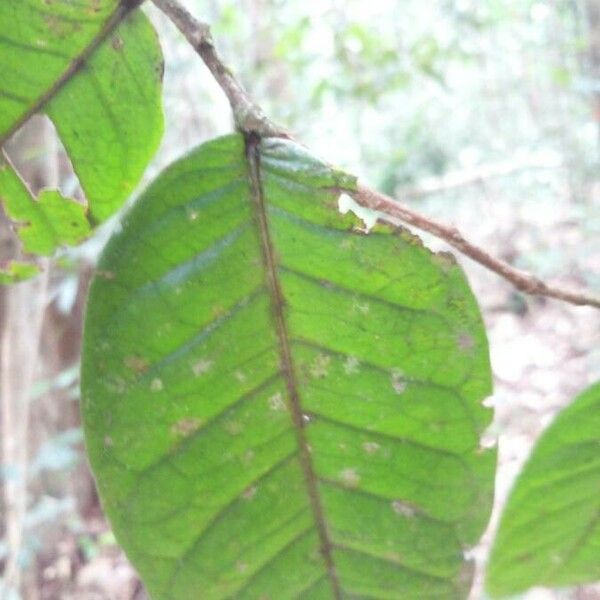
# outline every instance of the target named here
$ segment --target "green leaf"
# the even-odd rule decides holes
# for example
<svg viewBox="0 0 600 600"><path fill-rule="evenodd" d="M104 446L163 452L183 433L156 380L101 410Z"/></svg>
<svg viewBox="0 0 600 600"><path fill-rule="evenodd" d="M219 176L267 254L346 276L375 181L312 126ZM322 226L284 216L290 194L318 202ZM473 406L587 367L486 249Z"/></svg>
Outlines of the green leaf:
<svg viewBox="0 0 600 600"><path fill-rule="evenodd" d="M38 266L34 264L17 261L12 261L5 267L0 268L0 285L5 285L17 283L31 278L37 275L40 270Z"/></svg>
<svg viewBox="0 0 600 600"><path fill-rule="evenodd" d="M479 448L479 436L490 420L480 401L491 391L487 343L478 308L459 267L446 255L431 254L413 235L376 228L369 236L356 232L354 217L339 215L336 189L354 187L355 179L331 169L290 141L268 139L258 148L235 135L207 143L171 167L142 196L104 252L88 303L82 371L82 405L89 454L104 504L117 536L155 599L278 598L465 598L472 577L463 552L477 540L489 516L496 453Z"/></svg>
<svg viewBox="0 0 600 600"><path fill-rule="evenodd" d="M163 123L160 95L162 74L162 57L156 34L146 17L138 11L128 15L127 3L110 0L93 0L75 3L70 0L37 1L29 0L2 0L0 7L0 146L34 113L44 111L51 117L66 148L89 203L91 220L98 222L104 220L118 209L140 179L161 138Z"/></svg>
<svg viewBox="0 0 600 600"><path fill-rule="evenodd" d="M7 216L17 224L17 230L25 251L41 255L51 255L61 245L75 245L89 234L90 229L84 206L73 200L65 198L57 191L43 190L35 201L24 183L0 154L0 201L4 203Z"/></svg>
<svg viewBox="0 0 600 600"><path fill-rule="evenodd" d="M578 396L573 403L561 412L540 438L529 459L519 476L506 504L492 551L487 574L487 588L496 597L510 595L535 586L562 587L600 580L600 383L596 383Z"/></svg>

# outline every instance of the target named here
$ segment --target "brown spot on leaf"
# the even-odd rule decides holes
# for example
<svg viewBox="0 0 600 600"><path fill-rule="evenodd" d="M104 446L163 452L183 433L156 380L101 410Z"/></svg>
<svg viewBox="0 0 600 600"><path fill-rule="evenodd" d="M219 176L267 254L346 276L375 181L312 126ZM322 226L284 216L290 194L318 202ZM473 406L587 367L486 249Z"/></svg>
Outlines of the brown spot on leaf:
<svg viewBox="0 0 600 600"><path fill-rule="evenodd" d="M101 8L101 0L90 0L90 5L87 11L90 15L100 12Z"/></svg>
<svg viewBox="0 0 600 600"><path fill-rule="evenodd" d="M140 356L136 355L132 355L124 358L124 365L128 368L138 373L143 373L148 370L149 365L147 360Z"/></svg>
<svg viewBox="0 0 600 600"><path fill-rule="evenodd" d="M69 37L75 32L81 29L81 24L75 21L68 21L57 15L46 15L44 18L44 22L52 35L62 39Z"/></svg>
<svg viewBox="0 0 600 600"><path fill-rule="evenodd" d="M250 500L255 496L257 491L257 487L255 486L251 486L244 491L242 495L242 498L246 500Z"/></svg>
<svg viewBox="0 0 600 600"><path fill-rule="evenodd" d="M475 347L475 341L473 336L470 333L464 332L458 335L457 344L460 350L466 353L471 353Z"/></svg>
<svg viewBox="0 0 600 600"><path fill-rule="evenodd" d="M447 273L457 264L455 256L449 252L441 251L436 253L432 255L432 260L435 264L441 268L444 273Z"/></svg>
<svg viewBox="0 0 600 600"><path fill-rule="evenodd" d="M99 270L96 272L97 276L97 277L102 278L108 280L113 280L115 277L115 273L111 271L105 270Z"/></svg>

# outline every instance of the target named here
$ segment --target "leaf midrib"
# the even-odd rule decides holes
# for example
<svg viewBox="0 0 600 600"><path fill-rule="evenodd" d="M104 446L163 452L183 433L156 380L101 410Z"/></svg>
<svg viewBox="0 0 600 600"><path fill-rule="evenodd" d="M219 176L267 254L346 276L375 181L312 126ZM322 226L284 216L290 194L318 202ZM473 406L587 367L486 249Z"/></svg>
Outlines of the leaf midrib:
<svg viewBox="0 0 600 600"><path fill-rule="evenodd" d="M324 560L328 578L332 589L335 600L341 600L342 596L341 588L332 555L332 544L327 530L324 512L318 488L318 479L314 469L307 440L304 431L303 415L291 347L291 343L284 311L284 298L278 274L278 268L270 232L262 183L260 159L260 137L250 134L245 138L246 156L249 171L250 193L259 235L263 265L265 270L281 360L281 372L286 384L288 395L290 412L294 427L299 450L300 465L304 474L307 490L320 543L320 550Z"/></svg>
<svg viewBox="0 0 600 600"><path fill-rule="evenodd" d="M138 3L124 0L120 0L118 6L110 15L96 35L92 38L79 54L72 58L62 75L16 120L0 138L0 148L14 135L14 133L20 128L34 115L42 110L74 76L81 71L95 52L116 29L129 13L136 8Z"/></svg>

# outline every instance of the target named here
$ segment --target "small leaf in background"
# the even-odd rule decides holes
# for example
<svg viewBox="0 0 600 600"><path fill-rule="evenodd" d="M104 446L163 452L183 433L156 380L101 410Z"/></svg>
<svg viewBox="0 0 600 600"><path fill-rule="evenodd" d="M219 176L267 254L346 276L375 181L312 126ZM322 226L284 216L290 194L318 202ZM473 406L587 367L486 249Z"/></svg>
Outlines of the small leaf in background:
<svg viewBox="0 0 600 600"><path fill-rule="evenodd" d="M578 396L571 405L562 411L542 435L516 482L507 502L492 551L487 572L487 588L494 597L509 596L535 586L564 587L600 580L600 382Z"/></svg>
<svg viewBox="0 0 600 600"><path fill-rule="evenodd" d="M100 0L89 3L56 2L36 3L11 0L0 3L0 140L0 147L32 111L46 112L55 124L88 200L90 219L95 223L101 222L118 210L140 179L162 136L163 120L161 101L162 56L156 33L146 17L139 10L132 13L97 47L98 42L106 36L113 22L125 14L124 4L115 0Z"/></svg>
<svg viewBox="0 0 600 600"><path fill-rule="evenodd" d="M17 283L31 278L37 275L40 271L38 266L34 264L16 261L12 261L6 266L0 268L0 285L7 285Z"/></svg>
<svg viewBox="0 0 600 600"><path fill-rule="evenodd" d="M86 208L75 200L65 198L57 191L43 190L35 200L24 183L9 164L0 157L0 200L3 204L7 215L16 225L16 230L23 243L23 247L26 252L42 255L51 255L61 245L74 245L85 239L91 230L86 215Z"/></svg>
<svg viewBox="0 0 600 600"><path fill-rule="evenodd" d="M490 514L496 452L480 448L480 435L490 422L490 411L480 404L491 391L487 341L478 308L461 270L453 260L429 252L414 235L377 226L367 235L353 231L360 223L353 215L340 216L336 189L353 189L356 180L331 169L291 141L265 140L247 155L242 136L229 136L208 142L166 170L139 200L105 250L89 297L82 368L82 406L88 451L103 503L118 538L155 600L290 598L467 598L473 567L463 555L480 537Z"/></svg>

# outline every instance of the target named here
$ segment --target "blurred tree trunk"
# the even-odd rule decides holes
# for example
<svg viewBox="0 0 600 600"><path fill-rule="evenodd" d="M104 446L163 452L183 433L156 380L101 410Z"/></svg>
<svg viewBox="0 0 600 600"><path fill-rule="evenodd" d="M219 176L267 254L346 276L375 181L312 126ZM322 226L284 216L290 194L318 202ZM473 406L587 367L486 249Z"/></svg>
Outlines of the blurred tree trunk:
<svg viewBox="0 0 600 600"><path fill-rule="evenodd" d="M75 472L32 472L30 467L44 445L60 433L79 426L79 406L68 390L52 389L57 376L78 363L85 297L89 280L89 269L84 268L68 276L76 279L73 299L66 308L54 301L66 280L45 260L42 265L44 274L30 281L0 288L0 428L2 464L11 477L0 483L0 502L1 524L8 552L4 562L4 583L28 600L55 599L54 582L47 586L43 575L47 566L52 572L58 560L68 567L60 576L72 580L79 565L75 543L65 529L66 519L61 517L36 525L35 536L42 539L42 548L32 553L30 532L27 526L27 515L45 496L57 500L71 498L77 506L76 514L86 516L97 510L98 504L89 470L83 460ZM44 187L55 187L73 177L71 166L60 146L53 127L48 120L37 116L15 136L8 146L9 155L35 195ZM19 257L19 246L6 218L0 214L0 257L2 261ZM32 402L32 386L43 381L47 390ZM25 567L22 560L26 553L28 560ZM0 586L0 600L4 597Z"/></svg>
<svg viewBox="0 0 600 600"><path fill-rule="evenodd" d="M7 553L4 574L5 592L21 589L21 559L27 502L28 443L30 396L35 377L41 329L47 298L46 294L48 273L46 268L43 274L32 280L11 286L4 294L4 321L2 330L1 359L2 384L1 389L2 423L2 453L6 476L4 483L4 506L5 534Z"/></svg>
<svg viewBox="0 0 600 600"><path fill-rule="evenodd" d="M3 598L22 589L22 567L25 520L27 509L27 493L30 396L36 376L42 325L47 302L48 261L42 263L43 273L34 279L7 287L2 291L1 302L0 373L1 377L0 400L2 462L6 475L3 482L3 515L6 550L3 581ZM47 123L40 119L33 122L21 132L9 147L10 156L21 160L21 155L48 143ZM45 185L51 185L56 182L56 172L51 160L34 160L24 174L35 192ZM3 227L6 243L2 244L2 260L22 258L15 239L10 233L8 222L4 217Z"/></svg>

